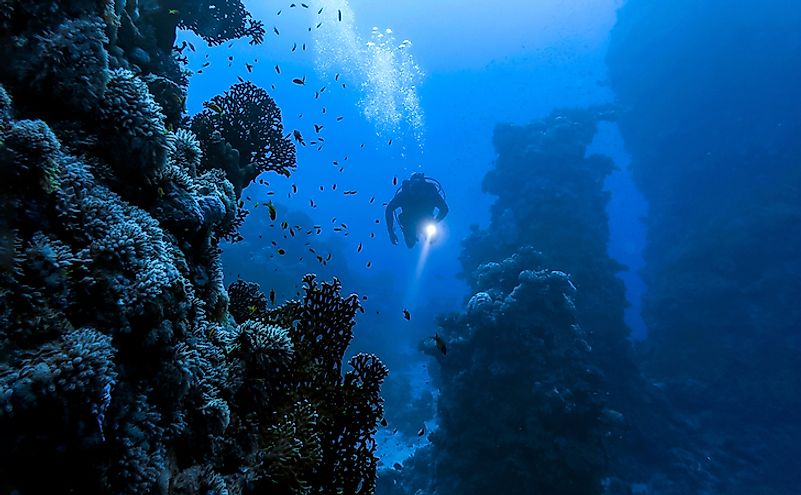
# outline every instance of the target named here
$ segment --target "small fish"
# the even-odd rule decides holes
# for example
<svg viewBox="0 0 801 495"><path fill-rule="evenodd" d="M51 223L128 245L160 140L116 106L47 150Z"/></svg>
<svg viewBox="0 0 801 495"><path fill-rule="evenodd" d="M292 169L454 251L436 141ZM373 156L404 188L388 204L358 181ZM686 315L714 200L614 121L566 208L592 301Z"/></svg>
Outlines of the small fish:
<svg viewBox="0 0 801 495"><path fill-rule="evenodd" d="M293 46L291 50L293 52L295 51L297 47L297 43L293 43Z"/></svg>
<svg viewBox="0 0 801 495"><path fill-rule="evenodd" d="M316 91L314 97L316 99L320 98L319 97L319 93L320 92Z"/></svg>
<svg viewBox="0 0 801 495"><path fill-rule="evenodd" d="M360 242L357 249L357 253L360 253L361 252L363 248L363 244L361 243Z"/></svg>
<svg viewBox="0 0 801 495"><path fill-rule="evenodd" d="M241 76L237 76L237 78L240 83L244 83L245 81Z"/></svg>
<svg viewBox="0 0 801 495"><path fill-rule="evenodd" d="M168 14L171 15L177 15L181 12L177 9L169 9Z"/></svg>
<svg viewBox="0 0 801 495"><path fill-rule="evenodd" d="M188 42L188 46L192 52L195 52L196 50L195 46L190 42Z"/></svg>
<svg viewBox="0 0 801 495"><path fill-rule="evenodd" d="M306 49L306 43L303 43L302 46L302 50L305 51Z"/></svg>
<svg viewBox="0 0 801 495"><path fill-rule="evenodd" d="M370 262L369 260L366 265L366 266L368 269L371 268L372 264L371 260Z"/></svg>
<svg viewBox="0 0 801 495"><path fill-rule="evenodd" d="M317 24L316 27L318 29L321 27L322 23L323 22L321 22Z"/></svg>
<svg viewBox="0 0 801 495"><path fill-rule="evenodd" d="M380 425L383 427L387 427L388 425L388 420L387 422L386 418L382 418L380 422Z"/></svg>
<svg viewBox="0 0 801 495"><path fill-rule="evenodd" d="M393 185L397 185L398 181L398 180L397 176L394 176L392 181Z"/></svg>
<svg viewBox="0 0 801 495"><path fill-rule="evenodd" d="M275 303L275 290L273 289L271 289L269 295L270 302L274 305Z"/></svg>
<svg viewBox="0 0 801 495"><path fill-rule="evenodd" d="M281 74L281 70L279 65L276 64L275 66L275 70L277 74Z"/></svg>
<svg viewBox="0 0 801 495"><path fill-rule="evenodd" d="M323 12L324 8L320 8L317 13L319 15Z"/></svg>
<svg viewBox="0 0 801 495"><path fill-rule="evenodd" d="M345 118L343 116L339 116L337 117L336 118L337 121L341 121Z"/></svg>
<svg viewBox="0 0 801 495"><path fill-rule="evenodd" d="M301 77L303 78L294 78L292 82L298 85L305 85L305 76Z"/></svg>
<svg viewBox="0 0 801 495"><path fill-rule="evenodd" d="M293 193L297 193L297 188L296 184L293 183L291 187L292 187L292 189Z"/></svg>
<svg viewBox="0 0 801 495"><path fill-rule="evenodd" d="M210 62L206 61L202 66L202 68L208 67L210 64Z"/></svg>
<svg viewBox="0 0 801 495"><path fill-rule="evenodd" d="M417 432L417 436L419 437L422 437L425 433L425 426L424 426Z"/></svg>
<svg viewBox="0 0 801 495"><path fill-rule="evenodd" d="M410 320L411 319L411 315L409 311L407 309L403 309L403 316L406 320Z"/></svg>
<svg viewBox="0 0 801 495"><path fill-rule="evenodd" d="M326 114L327 110L326 107L323 107L322 109L322 113L325 114Z"/></svg>
<svg viewBox="0 0 801 495"><path fill-rule="evenodd" d="M251 305L247 307L250 314L252 314L256 312L257 311L257 307L255 305Z"/></svg>
<svg viewBox="0 0 801 495"><path fill-rule="evenodd" d="M229 63L231 60L232 62L234 58L233 56L229 56L228 59Z"/></svg>
<svg viewBox="0 0 801 495"><path fill-rule="evenodd" d="M294 131L293 129L293 136L296 142L300 143L303 146L305 146L305 142L302 135L299 130L295 129Z"/></svg>
<svg viewBox="0 0 801 495"><path fill-rule="evenodd" d="M281 15L282 11L283 10L279 10L276 15L279 16Z"/></svg>
<svg viewBox="0 0 801 495"><path fill-rule="evenodd" d="M207 103L205 104L206 108L207 108L221 115L225 112L224 111L218 104L211 102L212 103Z"/></svg>
<svg viewBox="0 0 801 495"><path fill-rule="evenodd" d="M280 35L280 32L277 27L275 27L274 25L273 30L276 35Z"/></svg>
<svg viewBox="0 0 801 495"><path fill-rule="evenodd" d="M447 348L445 340L437 333L435 333L435 334L432 338L435 342L437 349L441 352L443 356L447 355Z"/></svg>
<svg viewBox="0 0 801 495"><path fill-rule="evenodd" d="M275 207L272 202L273 201L269 201L266 206L268 207L269 215L271 221L275 221L277 216L277 212Z"/></svg>
<svg viewBox="0 0 801 495"><path fill-rule="evenodd" d="M251 73L254 67L252 64L246 63L245 65L248 72Z"/></svg>
<svg viewBox="0 0 801 495"><path fill-rule="evenodd" d="M335 75L335 81L338 81L340 76L339 72L338 74L337 72Z"/></svg>
<svg viewBox="0 0 801 495"><path fill-rule="evenodd" d="M303 8L307 8L307 9L309 8L307 4L303 3L301 3L301 5Z"/></svg>
<svg viewBox="0 0 801 495"><path fill-rule="evenodd" d="M322 125L314 124L315 132L318 133L322 130L324 126Z"/></svg>
<svg viewBox="0 0 801 495"><path fill-rule="evenodd" d="M341 10L338 10L338 21L341 22L342 20L342 14Z"/></svg>
<svg viewBox="0 0 801 495"><path fill-rule="evenodd" d="M285 256L286 252L283 248L279 248L277 251L278 254L283 256L284 254Z"/></svg>
<svg viewBox="0 0 801 495"><path fill-rule="evenodd" d="M393 140L391 139L388 140L388 145L392 145Z"/></svg>
<svg viewBox="0 0 801 495"><path fill-rule="evenodd" d="M374 203L375 199L375 196L372 196L369 201L370 204Z"/></svg>

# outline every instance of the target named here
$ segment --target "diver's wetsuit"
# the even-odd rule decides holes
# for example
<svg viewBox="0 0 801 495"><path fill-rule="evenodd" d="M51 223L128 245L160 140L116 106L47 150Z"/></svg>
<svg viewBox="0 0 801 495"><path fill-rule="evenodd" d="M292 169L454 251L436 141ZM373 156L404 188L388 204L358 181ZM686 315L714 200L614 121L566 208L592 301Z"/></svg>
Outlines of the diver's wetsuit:
<svg viewBox="0 0 801 495"><path fill-rule="evenodd" d="M397 242L394 232L394 213L398 208L402 209L398 219L406 244L410 248L415 245L418 235L427 221L434 219L438 222L445 218L448 212L448 207L441 195L436 185L424 179L415 180L405 180L403 185L386 207L385 219L389 233L393 243ZM435 218L434 214L434 208L438 210Z"/></svg>

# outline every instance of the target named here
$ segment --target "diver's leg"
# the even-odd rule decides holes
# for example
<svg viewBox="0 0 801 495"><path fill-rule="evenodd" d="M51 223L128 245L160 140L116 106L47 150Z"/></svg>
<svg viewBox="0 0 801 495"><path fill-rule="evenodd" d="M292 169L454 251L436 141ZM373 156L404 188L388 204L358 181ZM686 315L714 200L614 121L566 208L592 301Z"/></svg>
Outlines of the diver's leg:
<svg viewBox="0 0 801 495"><path fill-rule="evenodd" d="M398 222L405 241L407 247L411 248L415 245L417 240L416 229L410 223L408 220L408 215L404 215L402 212L398 217Z"/></svg>
<svg viewBox="0 0 801 495"><path fill-rule="evenodd" d="M412 233L407 230L403 230L404 239L408 248L412 248L415 246L417 239L416 235L412 235Z"/></svg>

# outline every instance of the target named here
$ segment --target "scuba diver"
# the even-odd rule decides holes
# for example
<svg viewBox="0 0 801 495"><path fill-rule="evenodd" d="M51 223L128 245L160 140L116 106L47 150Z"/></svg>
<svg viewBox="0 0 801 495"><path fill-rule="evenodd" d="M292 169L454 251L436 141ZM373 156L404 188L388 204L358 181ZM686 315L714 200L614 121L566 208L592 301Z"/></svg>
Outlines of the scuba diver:
<svg viewBox="0 0 801 495"><path fill-rule="evenodd" d="M436 232L436 223L442 221L449 212L441 185L437 180L426 176L421 172L414 172L409 179L403 181L402 184L386 207L385 217L390 240L394 246L399 243L394 228L394 221L396 217L396 210L400 208L401 212L397 217L407 247L413 248L421 234L426 235L430 239ZM434 213L435 207L438 211L435 218Z"/></svg>

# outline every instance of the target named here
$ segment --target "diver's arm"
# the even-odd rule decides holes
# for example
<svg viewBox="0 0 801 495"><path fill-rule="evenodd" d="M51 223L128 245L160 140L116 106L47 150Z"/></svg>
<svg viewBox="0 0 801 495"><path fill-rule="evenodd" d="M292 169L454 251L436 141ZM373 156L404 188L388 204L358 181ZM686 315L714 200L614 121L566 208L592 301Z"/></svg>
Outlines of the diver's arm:
<svg viewBox="0 0 801 495"><path fill-rule="evenodd" d="M394 213L398 206L397 196L387 204L385 211L385 220L390 239L394 245L397 243L397 237L394 230Z"/></svg>
<svg viewBox="0 0 801 495"><path fill-rule="evenodd" d="M436 197L436 201L435 206L438 210L436 218L436 222L442 221L447 215L449 211L447 204L443 198L437 194Z"/></svg>

